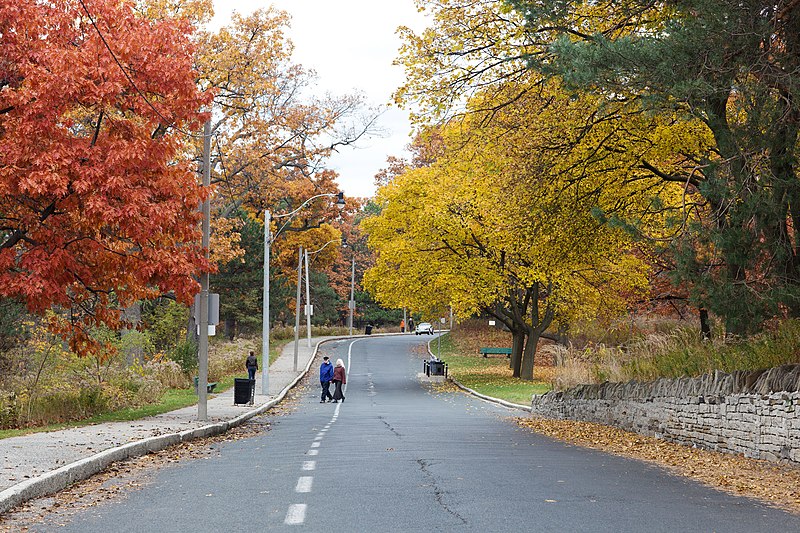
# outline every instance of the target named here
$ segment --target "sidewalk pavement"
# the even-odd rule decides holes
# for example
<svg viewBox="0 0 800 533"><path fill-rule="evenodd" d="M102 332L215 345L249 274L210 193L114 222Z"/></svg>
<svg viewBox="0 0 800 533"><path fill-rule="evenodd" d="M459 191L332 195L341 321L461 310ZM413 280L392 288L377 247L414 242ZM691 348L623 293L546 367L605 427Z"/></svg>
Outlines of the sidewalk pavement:
<svg viewBox="0 0 800 533"><path fill-rule="evenodd" d="M199 421L197 405L158 415L132 421L104 423L43 433L34 433L0 440L0 454L3 458L3 466L0 472L0 514L27 500L57 492L77 481L88 478L114 462L160 450L180 442L222 433L267 410L280 401L311 367L321 342L347 337L315 337L309 349L306 339L301 339L298 346L297 371L294 370L294 342L287 344L278 358L269 367L269 395L262 394L260 370L257 375L254 406L233 406L233 388L218 394L209 395L206 421Z"/></svg>

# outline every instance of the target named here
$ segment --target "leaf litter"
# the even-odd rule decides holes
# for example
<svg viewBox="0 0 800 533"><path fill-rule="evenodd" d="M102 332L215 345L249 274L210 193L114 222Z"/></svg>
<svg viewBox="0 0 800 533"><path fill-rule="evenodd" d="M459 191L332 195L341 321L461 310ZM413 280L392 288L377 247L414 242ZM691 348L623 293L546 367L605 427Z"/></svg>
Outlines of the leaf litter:
<svg viewBox="0 0 800 533"><path fill-rule="evenodd" d="M689 478L714 488L739 496L749 497L796 514L800 514L800 468L791 465L690 447L591 422L547 419L536 417L520 417L514 419L518 425L544 435L573 444L643 461L662 467L675 474Z"/></svg>

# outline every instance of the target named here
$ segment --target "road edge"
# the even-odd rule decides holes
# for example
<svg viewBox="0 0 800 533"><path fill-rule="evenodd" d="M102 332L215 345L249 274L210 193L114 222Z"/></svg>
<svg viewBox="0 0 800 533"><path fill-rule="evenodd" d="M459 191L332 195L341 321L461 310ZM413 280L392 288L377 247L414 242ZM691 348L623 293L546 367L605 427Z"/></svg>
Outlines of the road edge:
<svg viewBox="0 0 800 533"><path fill-rule="evenodd" d="M113 463L159 451L180 443L218 435L240 425L251 418L262 414L282 401L288 393L307 374L317 355L319 348L323 343L339 341L343 338L333 338L319 341L315 346L314 350L304 370L274 398L258 407L229 420L175 433L169 433L132 442L105 450L89 457L68 464L42 475L16 484L0 492L0 515L30 500L56 493L79 481L84 480L102 471Z"/></svg>
<svg viewBox="0 0 800 533"><path fill-rule="evenodd" d="M508 408L517 409L529 412L532 412L532 407L514 403L504 400L486 395L485 395L465 386L453 377L448 376L448 379L461 390L478 398L489 402L498 404ZM431 349L431 343L435 339L430 339L427 344L427 350L431 357L435 357Z"/></svg>

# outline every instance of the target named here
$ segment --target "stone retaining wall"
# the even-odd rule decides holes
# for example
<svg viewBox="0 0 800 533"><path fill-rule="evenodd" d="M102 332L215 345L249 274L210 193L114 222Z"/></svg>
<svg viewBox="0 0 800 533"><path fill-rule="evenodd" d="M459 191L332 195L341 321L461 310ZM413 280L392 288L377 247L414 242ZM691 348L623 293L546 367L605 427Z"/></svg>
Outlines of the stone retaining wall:
<svg viewBox="0 0 800 533"><path fill-rule="evenodd" d="M591 421L683 444L731 453L742 453L749 457L773 460L788 460L800 464L800 365L788 365L764 371L724 373L717 372L696 378L664 379L651 382L604 383L599 385L582 385L566 391L532 396L532 414L552 418Z"/></svg>

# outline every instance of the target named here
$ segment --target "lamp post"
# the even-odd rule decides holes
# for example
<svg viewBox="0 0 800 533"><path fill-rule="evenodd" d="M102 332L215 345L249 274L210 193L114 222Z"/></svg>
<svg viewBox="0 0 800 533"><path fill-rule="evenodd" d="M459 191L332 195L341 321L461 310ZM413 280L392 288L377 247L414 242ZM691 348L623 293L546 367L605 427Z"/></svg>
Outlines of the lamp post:
<svg viewBox="0 0 800 533"><path fill-rule="evenodd" d="M208 371L208 312L209 290L209 271L204 271L200 277L201 287L199 313L199 322L200 330L198 352L198 421L207 421L207 393ZM204 127L203 174L203 187L207 192L210 185L211 166L210 161L211 139L211 122L207 121ZM210 198L208 194L202 205L202 237L201 244L207 261L209 257L210 237Z"/></svg>
<svg viewBox="0 0 800 533"><path fill-rule="evenodd" d="M349 305L349 335L352 336L353 334L353 324L355 304L354 295L354 280L355 264L354 249L352 255L351 280L351 287Z"/></svg>
<svg viewBox="0 0 800 533"><path fill-rule="evenodd" d="M353 248L351 252L352 263L351 270L351 285L350 298L348 302L349 316L348 321L349 331L349 335L352 336L353 334L353 318L355 306L354 293L354 283L355 261L355 249ZM342 247L348 247L348 244L345 238L346 237L342 237Z"/></svg>
<svg viewBox="0 0 800 533"><path fill-rule="evenodd" d="M272 241L278 236L289 223L294 215L314 199L322 197L337 197L337 204L341 207L345 205L343 192L337 193L326 193L315 195L308 199L292 212L272 217L270 210L265 210L264 249L264 267L262 321L262 394L268 395L269 391L268 373L269 361L269 335L270 323L269 315L270 287L269 283L270 265L270 249ZM270 230L272 218L289 218L273 236Z"/></svg>
<svg viewBox="0 0 800 533"><path fill-rule="evenodd" d="M303 258L303 248L301 245L298 249L297 285L296 296L296 303L295 322L294 341L293 369L296 373L297 369L299 346L299 334L301 289Z"/></svg>
<svg viewBox="0 0 800 533"><path fill-rule="evenodd" d="M305 311L307 323L307 346L311 348L311 327L312 306L310 300L310 290L309 267L309 256L314 255L320 252L329 245L336 242L343 242L338 239L334 239L327 242L321 247L313 252L305 251L305 275L306 297L306 311Z"/></svg>

